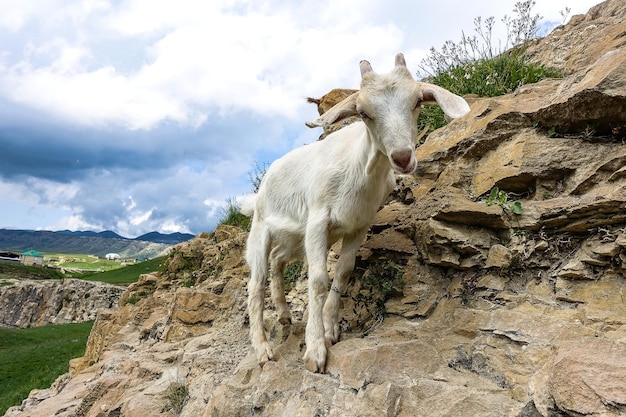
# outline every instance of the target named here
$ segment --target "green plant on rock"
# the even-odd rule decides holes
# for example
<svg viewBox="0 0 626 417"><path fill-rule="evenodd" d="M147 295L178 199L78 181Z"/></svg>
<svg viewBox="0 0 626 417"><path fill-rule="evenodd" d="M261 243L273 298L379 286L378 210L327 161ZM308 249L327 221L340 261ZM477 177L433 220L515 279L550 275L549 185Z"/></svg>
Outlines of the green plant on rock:
<svg viewBox="0 0 626 417"><path fill-rule="evenodd" d="M218 225L230 225L239 227L246 231L249 231L251 226L251 218L248 217L241 213L241 208L239 202L233 197L226 198L226 206L221 209L221 215L218 222ZM251 183L253 192L257 194L263 178L269 166L269 163L263 163L255 162L255 166L253 170L247 174Z"/></svg>
<svg viewBox="0 0 626 417"><path fill-rule="evenodd" d="M240 206L236 199L229 197L226 201L226 207L222 208L222 212L221 216L219 220L219 225L228 225L240 227L244 230L249 231L251 224L251 219L243 214L241 212Z"/></svg>
<svg viewBox="0 0 626 417"><path fill-rule="evenodd" d="M166 391L165 398L165 404L162 411L167 411L175 415L179 415L183 408L186 403L189 396L189 390L187 385L183 383L179 382L172 382L168 387Z"/></svg>
<svg viewBox="0 0 626 417"><path fill-rule="evenodd" d="M552 128L549 128L546 134L548 138L555 138L559 136L559 133L557 132L555 127L550 127Z"/></svg>
<svg viewBox="0 0 626 417"><path fill-rule="evenodd" d="M165 261L162 265L162 272L177 275L177 274L189 272L197 270L201 268L204 257L202 250L202 248L195 246L184 248L180 246L173 247Z"/></svg>
<svg viewBox="0 0 626 417"><path fill-rule="evenodd" d="M363 323L362 334L363 337L367 336L373 329L383 321L387 313L385 304L395 292L395 287L402 284L403 274L402 266L390 261L378 263L370 265L364 272L360 279L361 283L361 291L355 294L351 297L355 303L355 307L362 309L370 313L374 323L366 327L367 323Z"/></svg>
<svg viewBox="0 0 626 417"><path fill-rule="evenodd" d="M303 261L299 260L291 263L286 267L284 274L285 291L288 292L292 290L294 286L298 279L302 276L302 272L304 264Z"/></svg>
<svg viewBox="0 0 626 417"><path fill-rule="evenodd" d="M463 33L460 42L446 41L440 49L431 48L428 56L421 61L418 77L460 95L474 94L485 97L493 97L512 92L523 85L537 82L545 78L562 77L558 72L529 62L526 55L527 46L531 40L537 37L541 16L532 12L535 1L527 0L515 3L513 17L504 16L501 20L507 28L507 37L503 46L498 39L497 46L492 36L495 25L495 17L484 19L478 17L474 19L474 36ZM431 131L445 125L443 113L439 108L429 109L425 106L418 120L419 127L430 126Z"/></svg>
<svg viewBox="0 0 626 417"><path fill-rule="evenodd" d="M487 206L497 205L501 207L506 211L512 212L517 215L520 215L524 212L520 201L510 201L509 198L508 193L504 191L499 189L498 187L494 187L490 192L489 197L480 200L487 204Z"/></svg>
<svg viewBox="0 0 626 417"><path fill-rule="evenodd" d="M132 292L126 300L124 304L135 304L142 299L151 296L155 292L157 287L157 283L153 281L148 282L136 291Z"/></svg>

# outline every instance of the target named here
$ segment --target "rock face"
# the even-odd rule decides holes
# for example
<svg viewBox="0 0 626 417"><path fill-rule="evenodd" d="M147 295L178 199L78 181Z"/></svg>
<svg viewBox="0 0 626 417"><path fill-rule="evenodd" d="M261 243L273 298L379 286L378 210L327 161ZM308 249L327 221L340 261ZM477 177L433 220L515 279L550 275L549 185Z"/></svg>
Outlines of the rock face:
<svg viewBox="0 0 626 417"><path fill-rule="evenodd" d="M136 416L177 414L183 416L373 416L548 417L575 416L616 417L626 415L626 144L626 43L603 38L605 31L599 31L599 37L586 43L594 48L594 60L569 60L569 76L526 86L507 96L472 101L470 114L431 134L417 152L419 169L415 176L398 178L398 188L381 211L360 251L350 291L342 296L340 342L330 348L326 374L313 374L303 369L304 323L307 302L306 281L297 270L288 274L288 299L295 323L280 326L268 300L266 326L277 360L258 366L247 339L246 290L248 271L243 258L246 233L234 227L223 227L178 246L169 258L166 272L145 275L122 295L121 309L100 312L83 358L72 361L70 373L60 377L50 389L33 392L23 405L9 410L6 416ZM620 34L626 33L626 6L623 1L610 0L559 30L559 53L578 47L582 22ZM508 200L488 207L482 200L495 186L508 193ZM553 48L550 37L536 46L545 56ZM523 214L514 214L507 203L520 201ZM336 257L333 251L328 258L331 270ZM186 395L171 395L181 385Z"/></svg>
<svg viewBox="0 0 626 417"><path fill-rule="evenodd" d="M95 320L99 309L109 309L117 306L120 297L126 288L98 282L93 282L76 279L52 280L25 280L3 279L0 288L0 327L16 327L20 328L40 326L50 324L60 324Z"/></svg>

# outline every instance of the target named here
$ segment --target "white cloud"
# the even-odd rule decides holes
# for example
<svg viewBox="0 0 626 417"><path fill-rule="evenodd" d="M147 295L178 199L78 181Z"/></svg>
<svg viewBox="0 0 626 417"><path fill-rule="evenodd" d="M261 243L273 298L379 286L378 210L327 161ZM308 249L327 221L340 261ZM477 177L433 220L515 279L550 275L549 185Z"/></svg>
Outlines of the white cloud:
<svg viewBox="0 0 626 417"><path fill-rule="evenodd" d="M79 214L73 214L61 218L53 224L48 225L43 229L48 230L70 230L74 231L83 230L93 230L98 231L103 229L102 224L96 223L91 223L85 222L83 217Z"/></svg>
<svg viewBox="0 0 626 417"><path fill-rule="evenodd" d="M343 83L355 87L358 82L358 61L368 54L373 60L400 46L404 37L398 28L388 23L381 25L365 25L354 18L338 19L346 14L333 3L330 12L322 13L321 20L329 26L302 25L306 16L290 14L301 10L289 8L283 13L267 7L255 8L245 4L239 7L249 7L254 10L245 15L223 10L216 4L207 7L204 3L138 2L129 3L120 13L100 16L124 36L139 36L147 32L159 32L159 37L151 44L145 45L144 56L137 58L144 64L134 72L121 73L113 65L91 68L98 54L87 38L74 45L69 39L57 38L35 47L32 53L0 73L7 95L16 102L37 108L69 121L87 125L120 124L130 129L150 129L165 120L197 126L206 121L210 114L217 109L222 116L243 110L266 116L275 116L296 119L303 106L302 97ZM38 66L33 63L43 57L48 59L49 65ZM91 7L86 10L93 12L104 8Z"/></svg>
<svg viewBox="0 0 626 417"><path fill-rule="evenodd" d="M5 218L62 228L113 229L124 236L135 236L152 230L200 232L214 226L226 199L250 190L244 179L256 160L270 163L277 155L315 139L320 132L306 129L302 123L316 116L315 107L305 102L305 96L319 97L334 87L359 88L358 61L368 59L377 72L392 69L395 52L403 52L413 73L431 46L439 48L446 39L458 41L462 33L473 33L473 18L495 16L500 27L502 15L511 13L517 0L485 1L441 0L436 2L303 0L298 2L275 0L184 0L66 1L0 0L0 117L0 127L14 136L0 136L0 144L6 145L0 169L0 210ZM535 10L547 20L561 22L559 11L569 5L572 14L584 12L597 0L538 0Z"/></svg>
<svg viewBox="0 0 626 417"><path fill-rule="evenodd" d="M11 32L15 32L21 29L29 18L40 10L37 3L32 2L5 0L0 0L0 9L3 13L0 13L0 27L6 29Z"/></svg>

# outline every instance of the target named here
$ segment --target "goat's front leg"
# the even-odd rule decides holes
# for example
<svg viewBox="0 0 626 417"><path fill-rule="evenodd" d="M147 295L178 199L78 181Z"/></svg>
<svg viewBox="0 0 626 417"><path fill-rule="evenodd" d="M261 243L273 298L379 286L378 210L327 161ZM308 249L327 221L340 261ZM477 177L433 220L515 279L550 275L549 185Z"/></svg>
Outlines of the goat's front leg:
<svg viewBox="0 0 626 417"><path fill-rule="evenodd" d="M356 254L367 232L368 228L364 228L352 234L344 236L340 255L335 270L335 274L330 291L324 306L323 313L323 317L325 332L325 343L328 348L339 341L339 334L338 313L341 294L345 293L349 279L355 265Z"/></svg>
<svg viewBox="0 0 626 417"><path fill-rule="evenodd" d="M328 217L323 214L318 216L313 215L308 218L305 240L305 247L308 265L308 295L309 301L305 340L306 344L306 350L303 358L307 369L312 372L319 372L323 373L325 369L327 352L324 340L324 327L322 313L328 287L329 280L326 262L327 256L328 224Z"/></svg>

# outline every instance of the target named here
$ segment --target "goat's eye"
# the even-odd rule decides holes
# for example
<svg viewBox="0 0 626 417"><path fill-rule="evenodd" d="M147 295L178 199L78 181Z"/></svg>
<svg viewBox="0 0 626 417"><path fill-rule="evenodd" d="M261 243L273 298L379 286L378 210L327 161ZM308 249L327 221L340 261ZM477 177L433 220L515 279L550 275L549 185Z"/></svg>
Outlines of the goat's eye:
<svg viewBox="0 0 626 417"><path fill-rule="evenodd" d="M359 111L358 113L361 118L364 119L370 119L370 118L367 113L366 113L363 111Z"/></svg>

